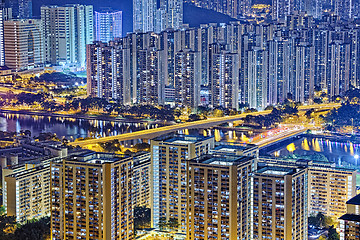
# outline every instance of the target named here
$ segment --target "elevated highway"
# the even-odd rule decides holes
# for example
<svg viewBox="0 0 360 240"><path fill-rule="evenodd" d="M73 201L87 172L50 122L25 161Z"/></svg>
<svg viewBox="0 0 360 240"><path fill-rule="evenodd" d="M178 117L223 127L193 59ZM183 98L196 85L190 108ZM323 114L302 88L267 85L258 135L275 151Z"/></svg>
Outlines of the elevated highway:
<svg viewBox="0 0 360 240"><path fill-rule="evenodd" d="M221 124L231 122L238 121L244 118L248 115L254 115L252 116L262 115L266 115L272 112L269 110L263 110L265 111L247 113L231 116L212 118L193 122L189 122L152 129L143 130L130 133L126 133L114 136L110 136L101 138L84 140L83 141L71 142L67 145L85 147L91 147L96 145L102 143L114 140L122 141L138 139L150 139L167 133L174 132L179 130L199 128L207 128ZM337 103L332 103L330 104L323 104L302 106L298 107L299 111L306 111L311 109L320 110L326 110L341 106Z"/></svg>

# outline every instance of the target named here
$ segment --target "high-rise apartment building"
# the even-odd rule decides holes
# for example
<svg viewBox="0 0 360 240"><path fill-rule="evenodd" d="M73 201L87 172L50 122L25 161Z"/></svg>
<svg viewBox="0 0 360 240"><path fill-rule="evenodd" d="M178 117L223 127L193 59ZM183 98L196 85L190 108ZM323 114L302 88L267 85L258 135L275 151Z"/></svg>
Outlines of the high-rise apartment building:
<svg viewBox="0 0 360 240"><path fill-rule="evenodd" d="M161 0L158 2L154 0L133 0L133 30L136 32L160 32L168 28L179 29L183 24L183 0Z"/></svg>
<svg viewBox="0 0 360 240"><path fill-rule="evenodd" d="M249 97L246 97L250 108L260 109L264 109L268 104L268 83L267 79L268 69L268 51L260 48L255 48L251 51L248 51L247 58L247 68L245 72L247 79L247 93L244 93Z"/></svg>
<svg viewBox="0 0 360 240"><path fill-rule="evenodd" d="M44 58L43 51L44 50L41 26L41 22L39 20L31 19L25 20L10 20L4 22L4 35L5 57L5 65L10 68L18 72L21 71L39 67L43 66L44 62Z"/></svg>
<svg viewBox="0 0 360 240"><path fill-rule="evenodd" d="M122 11L115 11L109 10L107 11L105 10L100 12L96 11L95 12L95 39L96 41L107 42L114 40L115 38L119 38L122 37Z"/></svg>
<svg viewBox="0 0 360 240"><path fill-rule="evenodd" d="M340 236L340 240L355 240L360 238L360 195L357 195L346 202L347 206L347 213L340 217L339 220Z"/></svg>
<svg viewBox="0 0 360 240"><path fill-rule="evenodd" d="M311 104L315 97L315 89L328 95L328 99L344 94L350 85L359 86L360 67L358 63L360 58L360 31L350 24L345 24L348 30L341 30L342 23L338 17L330 15L316 22L304 13L298 13L285 17L283 26L276 23L263 24L232 22L228 24L214 24L202 25L198 28L167 29L158 34L153 32L129 34L125 37L117 40L110 44L106 54L100 55L105 64L92 54L87 56L94 56L90 61L88 79L92 80L88 87L89 95L113 99L119 99L126 104L140 104L147 103L163 105L195 107L203 105L209 105L215 107L238 108L239 104L250 108L263 109L270 105L282 103L288 98L297 101Z"/></svg>
<svg viewBox="0 0 360 240"><path fill-rule="evenodd" d="M134 99L136 103L157 105L159 102L159 92L160 94L159 88L161 87L159 83L159 52L155 49L148 49L144 50L137 50L137 69L139 74L136 78L136 98Z"/></svg>
<svg viewBox="0 0 360 240"><path fill-rule="evenodd" d="M192 108L197 108L200 104L200 71L200 60L199 53L192 51L186 50L184 51L180 51L175 54L175 102L177 106L188 106Z"/></svg>
<svg viewBox="0 0 360 240"><path fill-rule="evenodd" d="M26 164L26 165L13 170L14 173L4 176L4 193L3 197L4 205L8 216L14 216L18 223L25 223L30 220L49 216L51 212L50 203L50 165L48 161L42 164Z"/></svg>
<svg viewBox="0 0 360 240"><path fill-rule="evenodd" d="M355 188L356 186L356 171L352 169L340 168L335 166L335 164L331 164L327 162L323 162L303 160L296 161L296 160L281 159L260 157L258 161L263 162L270 166L286 165L299 166L306 166L308 170L308 211L309 215L316 215L318 212L336 219L346 213L346 202L350 199L355 196L356 192Z"/></svg>
<svg viewBox="0 0 360 240"><path fill-rule="evenodd" d="M103 98L109 100L117 100L122 103L127 105L131 103L131 92L132 90L129 79L131 79L130 66L131 63L130 58L130 48L124 49L119 43L119 45L114 42L107 43L97 42L96 43L87 45L87 92L89 96Z"/></svg>
<svg viewBox="0 0 360 240"><path fill-rule="evenodd" d="M150 207L150 175L151 157L150 153L146 152L148 153L142 153L139 155L134 157L133 168L132 188L133 192L133 206Z"/></svg>
<svg viewBox="0 0 360 240"><path fill-rule="evenodd" d="M155 25L155 30L156 32L160 32L168 28L177 29L181 28L183 24L183 0L160 0L157 11L156 10Z"/></svg>
<svg viewBox="0 0 360 240"><path fill-rule="evenodd" d="M203 0L185 0L186 3L193 4L198 7L199 7L212 10L232 17L232 18L245 17L250 14L251 10L252 2L248 0L225 0L221 1Z"/></svg>
<svg viewBox="0 0 360 240"><path fill-rule="evenodd" d="M151 225L158 228L160 220L167 221L172 218L176 219L179 225L178 231L185 233L187 230L187 204L188 188L187 179L188 175L187 162L189 160L207 153L214 145L214 137L206 137L186 135L170 135L169 134L151 140L151 172L152 172L150 184L150 205L152 210L151 215Z"/></svg>
<svg viewBox="0 0 360 240"><path fill-rule="evenodd" d="M10 8L4 8L4 6L1 6L0 9L0 66L4 66L5 64L5 55L4 36L4 22L11 19L12 17L12 12L11 14L12 9Z"/></svg>
<svg viewBox="0 0 360 240"><path fill-rule="evenodd" d="M350 79L350 44L339 41L336 40L329 44L328 43L327 58L328 62L327 63L327 68L326 77L327 75L326 83L329 96L332 97L337 96L345 92L349 89Z"/></svg>
<svg viewBox="0 0 360 240"><path fill-rule="evenodd" d="M269 166L259 167L252 176L251 183L253 190L252 196L251 213L253 225L252 226L251 239L308 239L307 225L308 211L308 176L307 169L303 167L280 166Z"/></svg>
<svg viewBox="0 0 360 240"><path fill-rule="evenodd" d="M51 163L51 229L52 239L57 240L75 238L98 239L133 239L134 235L133 224L132 185L133 158L115 156L111 154L105 154L88 152L71 158L63 159Z"/></svg>
<svg viewBox="0 0 360 240"><path fill-rule="evenodd" d="M252 188L250 179L254 166L254 157L224 154L212 154L201 156L188 161L188 196L187 239L250 239L251 231L251 222L252 216L250 211L252 204L250 197Z"/></svg>
<svg viewBox="0 0 360 240"><path fill-rule="evenodd" d="M49 216L51 211L50 204L50 161L54 160L61 157L66 157L68 152L66 148L53 143L38 143L34 144L23 144L16 146L0 149L0 160L2 171L3 200L2 205L4 206L7 216L13 216L17 222L23 224L30 220Z"/></svg>
<svg viewBox="0 0 360 240"><path fill-rule="evenodd" d="M272 18L275 20L285 20L286 15L290 15L295 9L295 1L293 0L272 0Z"/></svg>
<svg viewBox="0 0 360 240"><path fill-rule="evenodd" d="M216 107L222 107L232 109L238 109L239 69L239 55L225 50L225 46L218 44L213 44L209 45L210 51L209 49L210 71L209 70L210 78L210 102L211 106Z"/></svg>
<svg viewBox="0 0 360 240"><path fill-rule="evenodd" d="M355 188L356 186L356 171L350 169L338 168L330 165L319 165L315 164L309 166L309 214L317 214L319 212L336 219L346 213L346 202L350 199L355 196L356 192Z"/></svg>
<svg viewBox="0 0 360 240"><path fill-rule="evenodd" d="M5 7L7 8L11 8L12 10L12 18L17 19L31 19L32 17L32 0L5 0Z"/></svg>
<svg viewBox="0 0 360 240"><path fill-rule="evenodd" d="M133 0L133 29L135 33L136 31L143 32L151 32L155 31L155 18L157 7L157 1L155 0Z"/></svg>
<svg viewBox="0 0 360 240"><path fill-rule="evenodd" d="M41 21L43 30L44 42L44 50L45 62L55 65L81 67L85 67L86 55L86 45L92 43L94 39L93 22L93 6L89 5L68 5L64 6L41 6Z"/></svg>

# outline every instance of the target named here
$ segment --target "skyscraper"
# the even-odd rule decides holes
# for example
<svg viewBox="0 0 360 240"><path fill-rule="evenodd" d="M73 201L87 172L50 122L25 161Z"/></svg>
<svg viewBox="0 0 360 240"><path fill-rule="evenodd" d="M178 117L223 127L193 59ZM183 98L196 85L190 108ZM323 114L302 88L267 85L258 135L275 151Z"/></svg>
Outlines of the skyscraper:
<svg viewBox="0 0 360 240"><path fill-rule="evenodd" d="M138 31L140 32L144 32L155 31L155 16L157 8L157 1L155 0L133 0L133 28L134 32Z"/></svg>
<svg viewBox="0 0 360 240"><path fill-rule="evenodd" d="M91 152L86 152L73 157L59 160L51 163L51 235L54 240L77 238L98 239L133 239L134 234L133 225L132 186L131 177L132 179L133 163L132 158L124 158L108 154L103 154Z"/></svg>
<svg viewBox="0 0 360 240"><path fill-rule="evenodd" d="M182 26L183 22L183 0L160 0L159 5L158 6L157 1L153 0L133 0L133 31L147 32L152 31L160 32L168 28L178 29Z"/></svg>
<svg viewBox="0 0 360 240"><path fill-rule="evenodd" d="M12 20L4 22L4 35L5 57L5 65L12 69L16 71L21 71L43 66L44 62L43 47L44 49L42 38L41 24L40 20L30 19L26 20Z"/></svg>
<svg viewBox="0 0 360 240"><path fill-rule="evenodd" d="M3 3L0 7L0 66L4 66L5 64L5 55L4 36L4 22L11 19L12 17L12 12L11 14L12 9L10 8L4 8L4 4Z"/></svg>
<svg viewBox="0 0 360 240"><path fill-rule="evenodd" d="M157 32L163 31L164 30L168 28L178 29L182 27L183 21L183 0L160 0L160 3L156 17L156 24L160 23L160 25L155 25L155 28Z"/></svg>
<svg viewBox="0 0 360 240"><path fill-rule="evenodd" d="M308 239L307 227L308 209L308 178L307 169L303 167L297 167L281 166L266 166L258 169L252 176L253 196L252 212L253 220L253 235L250 239Z"/></svg>
<svg viewBox="0 0 360 240"><path fill-rule="evenodd" d="M268 51L257 47L252 50L253 51L248 51L247 60L248 62L247 67L245 70L245 74L247 73L248 98L248 103L250 108L260 109L264 109L267 105L268 102L267 97L268 81L267 77L268 71Z"/></svg>
<svg viewBox="0 0 360 240"><path fill-rule="evenodd" d="M187 239L250 239L251 227L251 215L250 210L252 202L250 198L251 196L251 176L254 161L253 157L225 154L217 154L203 155L193 159L188 162L188 183L189 187L188 198Z"/></svg>
<svg viewBox="0 0 360 240"><path fill-rule="evenodd" d="M225 50L225 46L221 44L215 43L209 46L210 72L210 85L211 91L210 102L211 106L216 107L220 107L236 109L238 108L239 68L239 58L238 54L229 52Z"/></svg>
<svg viewBox="0 0 360 240"><path fill-rule="evenodd" d="M95 12L95 29L96 41L108 42L115 39L115 38L119 38L122 37L122 11L110 11L112 10L105 11L105 10L100 12L96 11Z"/></svg>
<svg viewBox="0 0 360 240"><path fill-rule="evenodd" d="M12 18L19 19L28 19L32 18L32 0L5 0L5 7L13 9L12 10Z"/></svg>
<svg viewBox="0 0 360 240"><path fill-rule="evenodd" d="M116 100L124 104L131 104L131 88L129 79L130 79L130 48L122 48L121 43L111 42L107 43L95 42L96 43L87 45L87 92L89 96L103 98L109 100Z"/></svg>
<svg viewBox="0 0 360 240"><path fill-rule="evenodd" d="M177 52L175 56L175 101L176 105L181 106L188 106L192 108L198 107L200 103L200 61L199 52L186 50Z"/></svg>
<svg viewBox="0 0 360 240"><path fill-rule="evenodd" d="M66 66L85 67L86 55L86 45L92 43L94 38L93 29L93 7L90 5L68 5L64 6L41 6L41 20L43 29L45 54L45 62L56 65Z"/></svg>
<svg viewBox="0 0 360 240"><path fill-rule="evenodd" d="M179 231L185 233L187 229L187 197L188 193L187 178L188 173L187 166L187 161L191 159L207 153L214 145L214 137L206 137L186 135L170 135L169 134L151 140L151 171L152 173L150 183L150 205L152 209L151 214L151 226L158 227L160 221L167 221L171 218L175 218L179 225Z"/></svg>

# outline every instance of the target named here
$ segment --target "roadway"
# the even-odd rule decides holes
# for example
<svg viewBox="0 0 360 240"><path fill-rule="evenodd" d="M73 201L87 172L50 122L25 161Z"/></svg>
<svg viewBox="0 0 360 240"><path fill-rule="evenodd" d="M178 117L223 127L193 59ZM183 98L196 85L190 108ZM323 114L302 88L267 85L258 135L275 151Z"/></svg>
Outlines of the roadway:
<svg viewBox="0 0 360 240"><path fill-rule="evenodd" d="M258 115L265 115L271 113L270 109L258 112L244 113L238 115L222 117L212 118L204 120L189 122L167 126L157 128L138 131L130 133L126 133L118 135L105 137L96 139L91 139L80 141L75 142L71 142L67 145L92 148L98 144L114 140L122 141L138 139L151 139L158 136L168 133L186 129L203 128L207 128L218 125L223 123L237 121L242 119L249 115L257 116ZM321 104L315 105L299 106L299 111L306 111L311 109L322 110L330 109L341 106L339 103L331 103L329 104Z"/></svg>
<svg viewBox="0 0 360 240"><path fill-rule="evenodd" d="M311 128L301 126L301 127L293 129L292 129L281 134L280 134L262 139L254 144L259 146L259 148L262 148L269 145L277 142L291 137L300 134L304 133Z"/></svg>

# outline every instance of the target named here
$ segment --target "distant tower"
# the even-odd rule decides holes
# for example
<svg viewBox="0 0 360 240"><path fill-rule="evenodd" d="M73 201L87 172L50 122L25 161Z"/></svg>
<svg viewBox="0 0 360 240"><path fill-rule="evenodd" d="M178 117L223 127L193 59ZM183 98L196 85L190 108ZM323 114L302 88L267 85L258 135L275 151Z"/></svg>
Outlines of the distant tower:
<svg viewBox="0 0 360 240"><path fill-rule="evenodd" d="M155 24L154 20L157 6L157 1L155 0L133 0L133 30L136 31L145 32L154 31Z"/></svg>
<svg viewBox="0 0 360 240"><path fill-rule="evenodd" d="M89 5L82 5L74 4L76 5L56 6L41 6L41 18L44 37L45 57L45 62L56 65L74 65L81 67L85 67L86 53L86 45L93 43L93 6Z"/></svg>
<svg viewBox="0 0 360 240"><path fill-rule="evenodd" d="M109 11L105 11L99 12L95 11L95 25L96 41L108 42L109 41L122 37L122 11L115 11L107 10Z"/></svg>
<svg viewBox="0 0 360 240"><path fill-rule="evenodd" d="M10 68L16 71L21 71L42 66L44 62L43 51L42 52L43 46L41 30L41 21L33 19L21 19L16 20L4 21L4 35L5 57L5 65Z"/></svg>
<svg viewBox="0 0 360 240"><path fill-rule="evenodd" d="M183 0L161 0L158 6L156 0L133 0L133 31L147 32L152 31L160 32L168 28L178 29L182 26L183 22Z"/></svg>
<svg viewBox="0 0 360 240"><path fill-rule="evenodd" d="M272 0L272 18L275 20L284 20L286 15L290 15L295 9L295 7L294 0Z"/></svg>
<svg viewBox="0 0 360 240"><path fill-rule="evenodd" d="M4 36L4 21L10 20L12 16L11 8L5 8L5 3L3 2L1 2L0 9L0 66L4 66L5 64L5 55Z"/></svg>
<svg viewBox="0 0 360 240"><path fill-rule="evenodd" d="M160 0L160 5L158 11L161 11L162 14L159 14L156 16L161 18L161 22L163 22L164 23L161 28L157 28L157 31L162 31L168 28L178 29L182 26L183 22L183 0ZM156 19L157 24L160 20L160 19Z"/></svg>
<svg viewBox="0 0 360 240"><path fill-rule="evenodd" d="M32 18L32 0L5 0L5 7L13 9L12 10L12 18L19 19L28 19Z"/></svg>

